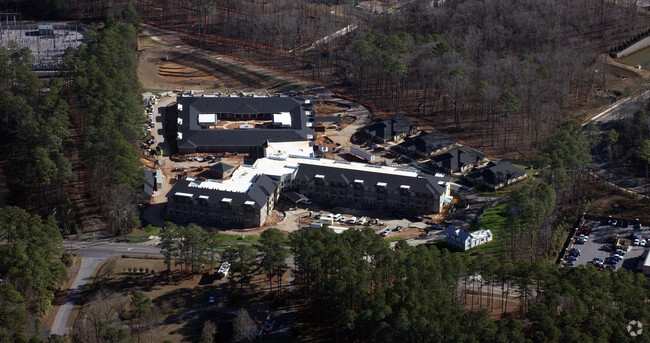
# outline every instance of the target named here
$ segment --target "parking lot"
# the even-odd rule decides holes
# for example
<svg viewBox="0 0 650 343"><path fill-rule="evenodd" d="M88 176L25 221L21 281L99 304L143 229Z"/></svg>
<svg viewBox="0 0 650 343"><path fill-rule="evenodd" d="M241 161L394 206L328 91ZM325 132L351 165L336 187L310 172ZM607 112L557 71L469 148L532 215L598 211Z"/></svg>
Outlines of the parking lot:
<svg viewBox="0 0 650 343"><path fill-rule="evenodd" d="M619 239L627 239L633 242L635 233L641 233L645 239L650 238L650 232L646 226L642 227L641 230L635 230L634 226L631 222L627 227L618 225L612 225L604 221L587 220L581 228L585 227L591 229L589 237L584 244L577 243L578 232L576 234L568 248L576 248L580 250L580 255L575 262L576 266L580 265L591 264L594 258L599 258L604 260L612 255L613 251L607 251L602 247L607 244L612 245L612 241L608 242L608 235L617 234ZM604 264L607 266L611 265L615 268L622 267L631 271L636 271L640 261L640 257L646 248L642 246L633 246L631 243L627 249L623 248L625 252L623 256L623 260L617 264ZM563 258L562 262L566 262L567 254Z"/></svg>

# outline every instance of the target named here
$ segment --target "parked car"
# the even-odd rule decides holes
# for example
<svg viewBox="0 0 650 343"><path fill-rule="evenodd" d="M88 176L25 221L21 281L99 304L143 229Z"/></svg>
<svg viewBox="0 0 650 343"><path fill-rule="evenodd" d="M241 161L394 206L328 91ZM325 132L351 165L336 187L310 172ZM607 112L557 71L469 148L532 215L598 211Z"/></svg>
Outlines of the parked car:
<svg viewBox="0 0 650 343"><path fill-rule="evenodd" d="M388 235L390 232L390 230L388 229L384 230L380 235L383 237L389 236Z"/></svg>
<svg viewBox="0 0 650 343"><path fill-rule="evenodd" d="M565 261L563 264L566 266L572 267L575 266L575 261Z"/></svg>
<svg viewBox="0 0 650 343"><path fill-rule="evenodd" d="M357 220L358 219L354 216L352 217L348 220L349 225L350 224L355 224Z"/></svg>
<svg viewBox="0 0 650 343"><path fill-rule="evenodd" d="M208 301L211 305L212 304L216 301L215 300L214 296L210 296Z"/></svg>
<svg viewBox="0 0 650 343"><path fill-rule="evenodd" d="M347 217L345 216L341 216L339 219L340 222L345 223L347 219Z"/></svg>
<svg viewBox="0 0 650 343"><path fill-rule="evenodd" d="M616 254L623 255L625 254L625 251L621 249L616 249L615 252Z"/></svg>
<svg viewBox="0 0 650 343"><path fill-rule="evenodd" d="M577 261L578 258L577 257L572 255L569 255L565 257L565 260L568 261Z"/></svg>
<svg viewBox="0 0 650 343"><path fill-rule="evenodd" d="M612 246L608 244L603 245L601 246L601 250L608 251L612 251Z"/></svg>
<svg viewBox="0 0 650 343"><path fill-rule="evenodd" d="M567 253L571 256L579 257L582 254L578 251L570 251Z"/></svg>
<svg viewBox="0 0 650 343"><path fill-rule="evenodd" d="M319 213L313 218L317 220L321 218L321 213Z"/></svg>
<svg viewBox="0 0 650 343"><path fill-rule="evenodd" d="M577 240L576 238L576 244L585 244L586 240L582 238L578 238Z"/></svg>
<svg viewBox="0 0 650 343"><path fill-rule="evenodd" d="M367 219L365 216L363 217L361 217L357 222L358 225L364 225L366 223Z"/></svg>
<svg viewBox="0 0 650 343"><path fill-rule="evenodd" d="M605 261L603 259L599 258L593 258L593 259L592 263L597 264L601 264Z"/></svg>
<svg viewBox="0 0 650 343"><path fill-rule="evenodd" d="M334 221L339 221L339 219L343 216L339 213L338 213L334 215L333 218Z"/></svg>

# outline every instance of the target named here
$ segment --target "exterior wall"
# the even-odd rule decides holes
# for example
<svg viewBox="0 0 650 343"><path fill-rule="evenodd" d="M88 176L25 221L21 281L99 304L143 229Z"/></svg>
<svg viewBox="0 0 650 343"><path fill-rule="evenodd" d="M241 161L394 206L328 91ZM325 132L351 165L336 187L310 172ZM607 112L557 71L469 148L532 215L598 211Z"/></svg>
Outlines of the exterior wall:
<svg viewBox="0 0 650 343"><path fill-rule="evenodd" d="M381 187L360 185L361 184L337 184L328 182L325 180L296 180L295 186L299 192L319 202L328 204L358 208L375 208L391 210L415 214L440 213L444 204L440 196L432 196L429 194L421 193L411 190L387 190ZM448 196L449 191L447 187L446 195L441 196Z"/></svg>
<svg viewBox="0 0 650 343"><path fill-rule="evenodd" d="M169 218L182 223L194 222L200 224L228 225L235 227L258 227L263 224L267 214L267 205L260 209L253 206L239 206L226 203L216 203L208 202L202 199L191 199L183 197L176 196L168 198L167 209L167 214Z"/></svg>

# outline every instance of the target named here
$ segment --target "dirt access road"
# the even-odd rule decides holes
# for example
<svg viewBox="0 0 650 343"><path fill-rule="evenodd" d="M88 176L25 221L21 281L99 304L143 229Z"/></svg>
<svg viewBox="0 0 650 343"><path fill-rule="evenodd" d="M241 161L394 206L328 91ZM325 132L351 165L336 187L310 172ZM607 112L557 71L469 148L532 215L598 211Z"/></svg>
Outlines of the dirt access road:
<svg viewBox="0 0 650 343"><path fill-rule="evenodd" d="M188 89L201 90L209 92L231 93L236 92L255 93L282 92L290 90L309 90L325 96L332 96L331 91L315 83L273 70L256 65L249 62L192 47L182 41L183 33L171 30L167 30L144 24L142 34L139 38L138 63L138 75L145 89L154 91L163 90Z"/></svg>

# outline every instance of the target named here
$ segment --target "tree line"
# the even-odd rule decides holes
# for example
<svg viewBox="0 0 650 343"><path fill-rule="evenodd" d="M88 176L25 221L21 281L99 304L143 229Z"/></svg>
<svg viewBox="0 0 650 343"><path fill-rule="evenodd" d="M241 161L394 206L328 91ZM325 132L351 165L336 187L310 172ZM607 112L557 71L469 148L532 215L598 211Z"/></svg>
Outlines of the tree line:
<svg viewBox="0 0 650 343"><path fill-rule="evenodd" d="M416 116L446 131L457 132L475 145L495 153L522 152L534 148L567 119L567 113L588 104L609 102L611 95L605 92L607 85L592 72L600 68L597 56L614 45L642 32L650 22L650 16L632 3L592 0L559 4L552 0L538 1L448 1L433 8L430 1L413 1L398 7L393 14L373 12L349 5L336 6L334 10L324 5L332 2L282 1L261 4L251 1L202 1L182 0L159 2L151 0L136 6L145 18L198 33L225 38L224 44L212 44L192 39L190 43L252 59L256 62L311 78L342 90L348 95L374 104L388 112ZM348 25L356 25L356 29L336 41L323 39L315 49L296 49L303 44L307 46Z"/></svg>
<svg viewBox="0 0 650 343"><path fill-rule="evenodd" d="M15 43L11 43L8 48L0 48L0 123L0 141L4 148L2 155L7 164L3 171L7 174L8 187L12 190L12 203L24 205L44 214L50 214L55 207L65 201L65 196L62 191L64 185L72 179L71 165L65 153L69 144L69 113L62 83L58 78L50 79L48 87L42 87L32 68L33 57L29 48L19 48Z"/></svg>
<svg viewBox="0 0 650 343"><path fill-rule="evenodd" d="M168 273L170 272L173 264L179 266L181 271L191 274L201 272L208 264L210 268L215 267L218 261L230 263L229 280L232 290L238 285L240 290L249 285L254 275L263 272L269 279L269 289L273 290L273 280L277 279L277 292L281 291L281 279L287 269L286 259L289 254L283 245L286 241L285 234L274 228L267 229L260 236L259 244L254 246L244 245L229 246L222 248L223 242L218 231L214 229L208 231L195 224L191 223L187 226L180 226L168 221L160 233L160 245Z"/></svg>
<svg viewBox="0 0 650 343"><path fill-rule="evenodd" d="M10 206L0 209L0 239L3 243L0 247L0 342L27 342L27 338L31 337L30 342L43 342L36 334L41 328L41 318L51 310L54 295L65 275L65 267L61 258L61 235L56 222L52 216L45 218L29 213L22 208Z"/></svg>
<svg viewBox="0 0 650 343"><path fill-rule="evenodd" d="M632 320L647 321L650 308L645 302L650 284L641 274L621 270L617 272L599 271L592 267L561 268L543 261L532 263L525 258L513 262L481 255L477 258L467 257L431 246L411 247L400 241L394 249L370 230L348 230L338 235L328 229L295 231L290 236L292 251L295 256L295 279L296 295L303 302L312 325L330 329L332 341L367 342L381 341L436 342L527 342L630 341L635 340L626 331L626 324ZM519 304L518 319L491 320L488 310L507 306L508 299L517 299ZM472 294L470 300L462 294Z"/></svg>
<svg viewBox="0 0 650 343"><path fill-rule="evenodd" d="M639 176L646 178L645 194L647 195L647 187L648 169L650 162L650 127L650 101L631 116L617 120L613 124L611 129L603 134L600 138L602 157L611 163L615 163L620 167L627 167L634 173ZM620 163L625 160L628 163Z"/></svg>
<svg viewBox="0 0 650 343"><path fill-rule="evenodd" d="M84 43L76 49L69 49L64 56L65 65L74 95L72 98L75 103L75 119L79 121L83 127L84 141L80 150L93 191L92 195L98 202L102 213L110 220L113 234L123 233L138 222L135 205L144 177L144 173L139 161L138 143L144 138L145 132L143 127L144 117L142 106L139 102L139 82L136 75L137 60L135 55L136 43L136 31L133 25L114 22L109 22L103 30L97 32L90 29L86 34Z"/></svg>

